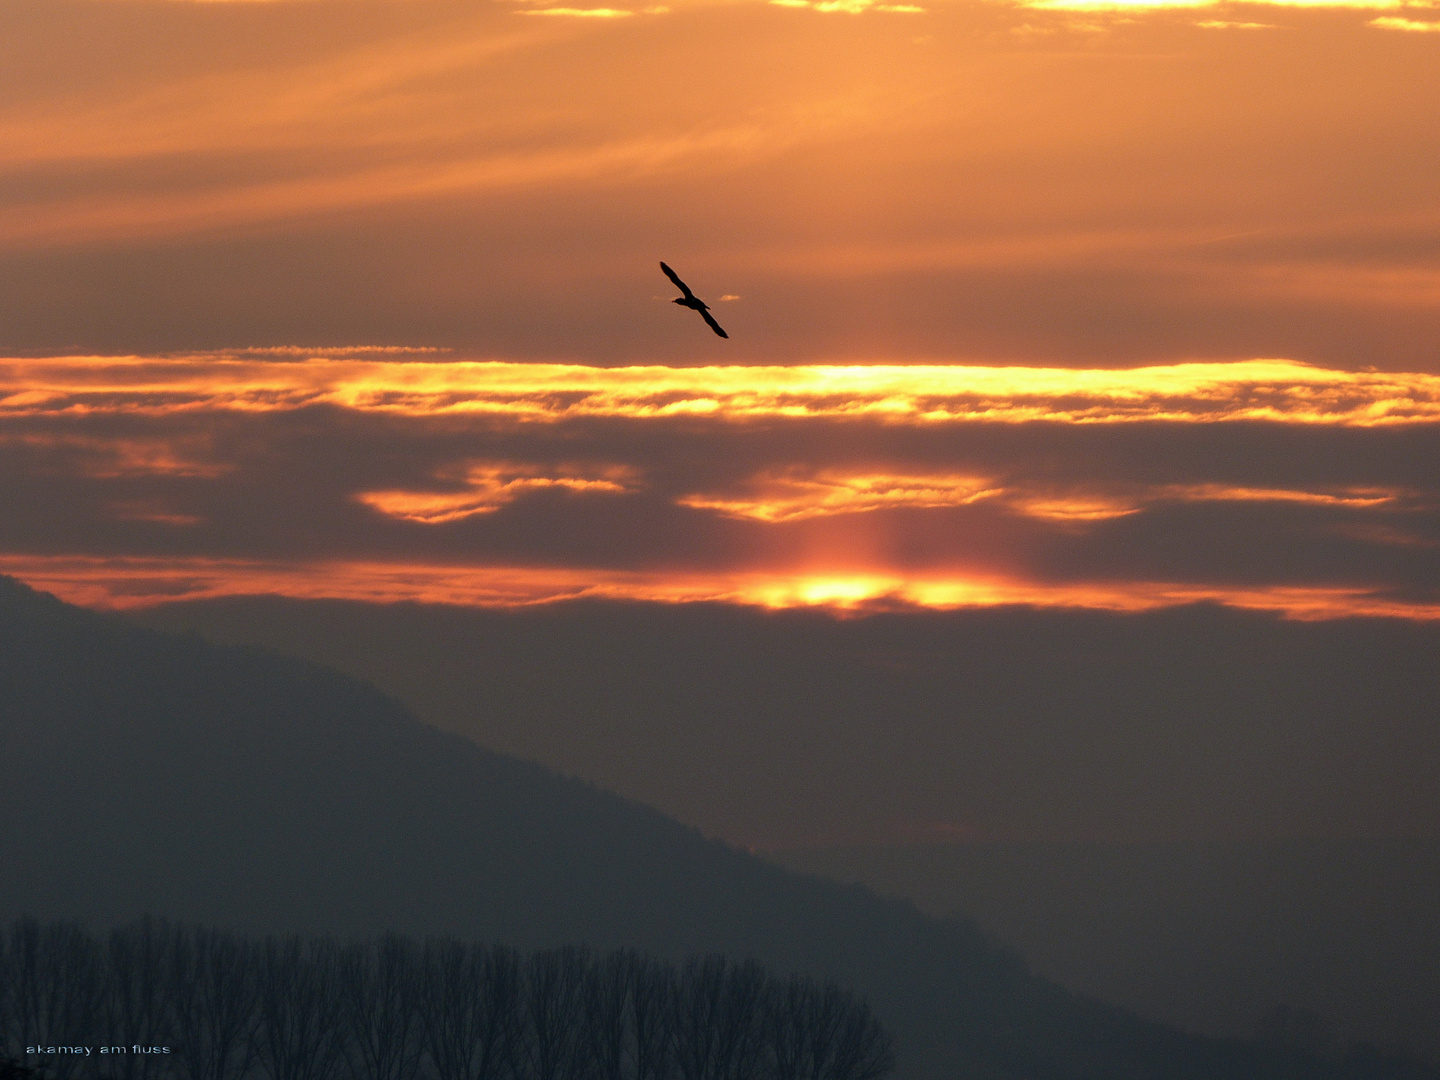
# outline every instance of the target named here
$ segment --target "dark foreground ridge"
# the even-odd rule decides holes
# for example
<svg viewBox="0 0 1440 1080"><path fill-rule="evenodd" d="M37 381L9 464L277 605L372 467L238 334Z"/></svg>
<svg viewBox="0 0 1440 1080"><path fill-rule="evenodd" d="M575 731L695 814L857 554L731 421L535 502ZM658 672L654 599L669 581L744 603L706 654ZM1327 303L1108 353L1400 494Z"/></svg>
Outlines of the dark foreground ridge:
<svg viewBox="0 0 1440 1080"><path fill-rule="evenodd" d="M962 921L929 919L907 903L790 872L711 840L647 808L424 726L366 683L269 652L218 646L91 613L0 578L0 915L79 918L105 926L149 913L237 929L366 934L390 930L537 949L581 942L595 949L633 948L671 959L712 952L834 980L864 995L896 1040L898 1076L1008 1080L1278 1080L1324 1078L1435 1077L1377 1058L1324 1062L1287 1049L1196 1037L1077 996L1030 974L1019 959Z"/></svg>

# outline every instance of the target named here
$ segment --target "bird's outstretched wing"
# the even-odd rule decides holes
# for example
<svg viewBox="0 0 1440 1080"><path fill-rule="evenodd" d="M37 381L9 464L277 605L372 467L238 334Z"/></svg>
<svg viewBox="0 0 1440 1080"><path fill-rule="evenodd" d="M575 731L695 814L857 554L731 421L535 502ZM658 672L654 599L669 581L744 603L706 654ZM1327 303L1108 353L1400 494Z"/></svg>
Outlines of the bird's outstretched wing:
<svg viewBox="0 0 1440 1080"><path fill-rule="evenodd" d="M728 339L728 335L724 329L720 326L712 316L707 308L700 311L701 316L714 332L721 337Z"/></svg>
<svg viewBox="0 0 1440 1080"><path fill-rule="evenodd" d="M660 265L662 270L666 275L682 292L685 299L693 299L694 295L690 289L666 263L661 260Z"/></svg>

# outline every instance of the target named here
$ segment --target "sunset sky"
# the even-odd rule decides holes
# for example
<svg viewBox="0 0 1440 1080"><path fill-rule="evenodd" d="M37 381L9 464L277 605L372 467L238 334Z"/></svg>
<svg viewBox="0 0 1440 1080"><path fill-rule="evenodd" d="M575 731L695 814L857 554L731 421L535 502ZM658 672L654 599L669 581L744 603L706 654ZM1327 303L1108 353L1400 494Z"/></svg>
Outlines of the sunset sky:
<svg viewBox="0 0 1440 1080"><path fill-rule="evenodd" d="M1440 5L1369 0L1349 4L955 0L692 0L589 7L545 0L8 0L0 25L0 571L95 607L236 594L515 605L579 596L852 609L1028 604L1135 612L1205 599L1307 620L1364 614L1440 620ZM663 257L713 306L729 341L671 303Z"/></svg>

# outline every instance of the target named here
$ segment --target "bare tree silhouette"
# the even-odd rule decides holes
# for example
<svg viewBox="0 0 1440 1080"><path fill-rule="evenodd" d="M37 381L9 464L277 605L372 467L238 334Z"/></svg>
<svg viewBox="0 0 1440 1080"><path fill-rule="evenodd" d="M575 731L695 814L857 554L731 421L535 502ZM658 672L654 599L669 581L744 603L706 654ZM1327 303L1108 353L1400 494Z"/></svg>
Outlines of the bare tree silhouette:
<svg viewBox="0 0 1440 1080"><path fill-rule="evenodd" d="M423 1036L419 1013L421 968L414 943L396 934L386 934L375 944L353 943L339 954L341 1014L345 1036L343 1046L351 1080L417 1080L423 1049Z"/></svg>
<svg viewBox="0 0 1440 1080"><path fill-rule="evenodd" d="M864 1004L836 986L803 979L773 980L753 961L735 963L717 955L692 959L680 968L630 952L597 954L576 945L530 954L435 937L422 945L396 934L342 945L327 937L272 936L256 942L228 932L143 919L97 939L75 924L19 920L0 941L0 1059L12 1062L3 1080L438 1080L878 1080L892 1064L890 1041ZM28 1044L100 1043L102 1035L129 1052L95 1056L53 1055L53 1077L15 1060ZM137 1045L169 1047L169 1054L137 1054Z"/></svg>
<svg viewBox="0 0 1440 1080"><path fill-rule="evenodd" d="M671 1023L675 1066L681 1080L714 1080L725 970L724 957L709 956L688 961L681 970L672 1000Z"/></svg>
<svg viewBox="0 0 1440 1080"><path fill-rule="evenodd" d="M583 1026L584 1044L582 1051L589 1073L598 1080L627 1080L631 1038L630 1027L629 1002L636 970L630 957L622 952L599 958L591 967L585 980Z"/></svg>
<svg viewBox="0 0 1440 1080"><path fill-rule="evenodd" d="M60 922L43 925L32 919L22 919L12 927L6 947L11 1006L18 1037L31 1042L48 1045L65 1045L102 1029L106 993L104 959L98 942L77 924ZM64 1054L55 1056L48 1068L55 1080L67 1080L81 1073L85 1059Z"/></svg>
<svg viewBox="0 0 1440 1080"><path fill-rule="evenodd" d="M676 995L675 976L673 969L655 960L633 954L627 954L633 969L628 1003L632 1045L632 1066L630 1075L635 1080L669 1080L673 1073L673 1051L674 1035L669 1005Z"/></svg>
<svg viewBox="0 0 1440 1080"><path fill-rule="evenodd" d="M527 1080L577 1080L582 1072L581 1062L583 1042L578 1036L583 1013L583 997L590 956L584 948L570 946L536 953L526 965L526 992L521 1056Z"/></svg>
<svg viewBox="0 0 1440 1080"><path fill-rule="evenodd" d="M890 1041L873 1017L862 1007L858 1008L849 995L832 983L819 983L807 978L792 978L775 990L768 1016L767 1035L772 1074L776 1080L870 1080L885 1073L892 1066L893 1052Z"/></svg>
<svg viewBox="0 0 1440 1080"><path fill-rule="evenodd" d="M254 1057L257 1010L257 981L254 949L234 934L200 927L178 928L171 951L167 989L176 1045L176 1066L183 1080L239 1080L249 1073Z"/></svg>
<svg viewBox="0 0 1440 1080"><path fill-rule="evenodd" d="M737 965L730 965L725 975L721 1000L720 1029L715 1065L716 1080L745 1080L758 1074L763 1050L763 1014L766 1001L766 978L764 970L752 959Z"/></svg>
<svg viewBox="0 0 1440 1080"><path fill-rule="evenodd" d="M342 1061L338 949L328 938L303 942L297 937L270 937L259 946L256 966L258 1021L254 1043L257 1059L267 1080L336 1080Z"/></svg>
<svg viewBox="0 0 1440 1080"><path fill-rule="evenodd" d="M105 948L106 990L104 997L105 1030L109 1042L131 1046L130 1052L107 1057L107 1072L121 1080L155 1080L171 1071L172 1056L159 1051L174 1041L169 980L174 934L165 922L146 917L133 924L112 929ZM70 1038L85 1038L78 1031Z"/></svg>
<svg viewBox="0 0 1440 1080"><path fill-rule="evenodd" d="M515 1068L520 1019L521 982L519 957L513 950L500 947L488 948L447 939L433 939L425 945L421 994L423 1042L437 1080L498 1080L512 1076Z"/></svg>
<svg viewBox="0 0 1440 1080"><path fill-rule="evenodd" d="M28 1066L8 1054L9 1053L0 1054L0 1080L44 1080L44 1075L42 1070Z"/></svg>

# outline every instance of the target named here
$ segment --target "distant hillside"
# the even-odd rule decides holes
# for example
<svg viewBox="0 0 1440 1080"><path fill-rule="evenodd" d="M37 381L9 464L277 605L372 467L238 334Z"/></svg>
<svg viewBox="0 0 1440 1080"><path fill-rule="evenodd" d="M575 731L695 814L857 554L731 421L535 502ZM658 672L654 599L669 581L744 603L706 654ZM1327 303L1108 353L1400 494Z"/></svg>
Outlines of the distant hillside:
<svg viewBox="0 0 1440 1080"><path fill-rule="evenodd" d="M1023 841L1264 839L1279 836L1440 836L1440 724L1440 624L1376 618L1303 622L1202 604L1137 614L1020 607L888 612L838 619L822 609L764 610L717 604L630 604L581 601L513 610L264 597L234 597L169 603L133 616L162 630L197 631L220 643L266 645L369 680L403 702L425 722L638 799L712 835L767 849L968 839Z"/></svg>
<svg viewBox="0 0 1440 1080"><path fill-rule="evenodd" d="M910 899L932 914L963 913L1020 950L1036 970L1070 988L1127 1006L1159 1019L1216 1035L1252 1033L1263 1016L1283 1006L1306 1010L1329 1022L1332 1044L1359 1039L1408 1049L1440 1063L1440 840L1354 840L1144 844L1061 843L1001 844L972 843L800 850L771 856L792 869L865 884L883 894Z"/></svg>
<svg viewBox="0 0 1440 1080"><path fill-rule="evenodd" d="M703 837L656 812L424 726L375 689L357 680L268 652L218 646L73 608L5 579L0 582L0 916L24 912L108 922L145 912L236 927L362 932L391 928L532 947L568 942L637 947L670 956L712 951L758 958L775 969L829 975L865 994L897 1039L901 1076L1073 1080L1390 1076L1360 1062L1342 1071L1292 1052L1194 1037L1072 995L1026 972L1021 962L967 923L929 918L907 903L787 871Z"/></svg>

